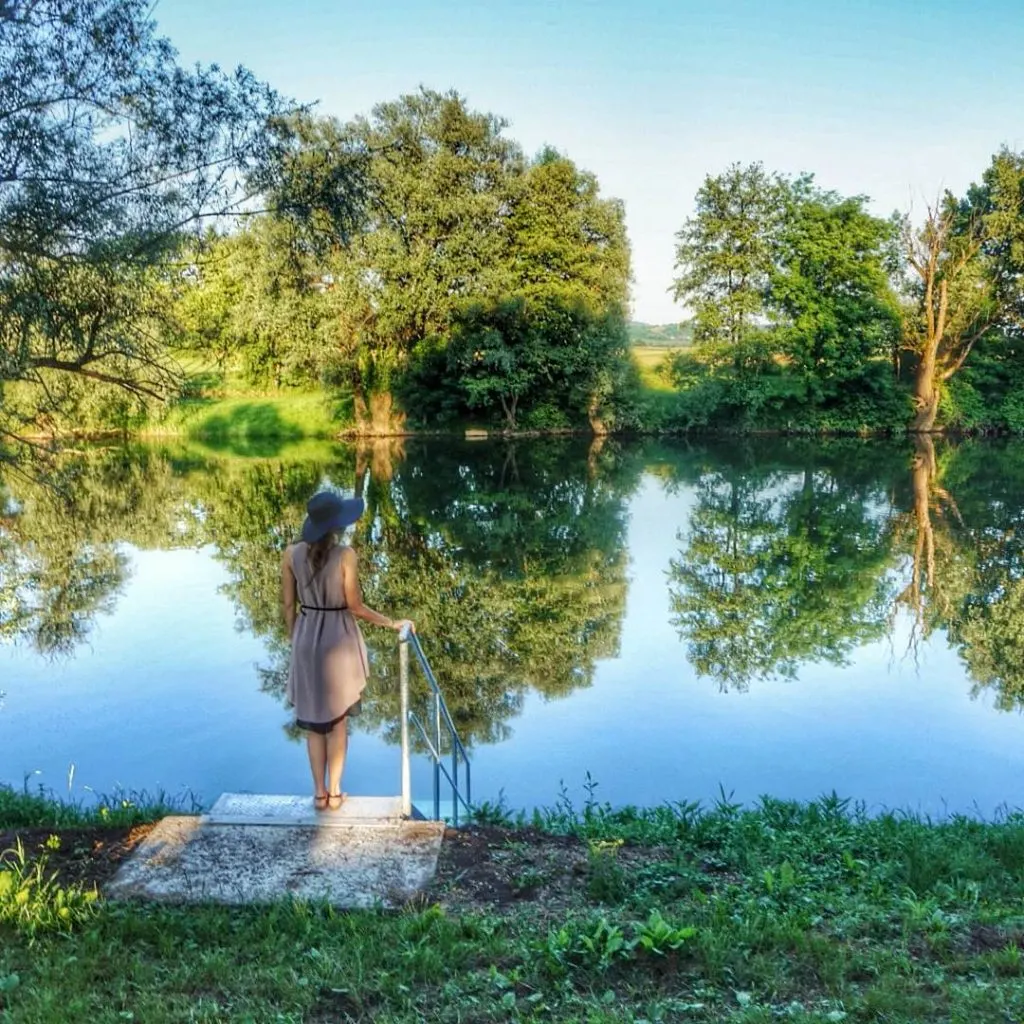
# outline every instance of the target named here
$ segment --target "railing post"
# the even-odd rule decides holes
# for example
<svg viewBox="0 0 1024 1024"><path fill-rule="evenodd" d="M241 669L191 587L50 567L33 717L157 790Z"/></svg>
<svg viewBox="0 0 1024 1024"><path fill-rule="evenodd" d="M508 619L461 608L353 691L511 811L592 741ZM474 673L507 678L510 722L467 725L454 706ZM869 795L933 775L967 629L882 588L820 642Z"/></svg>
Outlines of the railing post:
<svg viewBox="0 0 1024 1024"><path fill-rule="evenodd" d="M439 692L435 692L434 697L435 741L435 749L437 756L434 763L433 781L434 785L434 820L441 820L440 803L440 789L441 773L440 768L441 746L441 697Z"/></svg>
<svg viewBox="0 0 1024 1024"><path fill-rule="evenodd" d="M400 725L401 743L401 813L404 818L410 818L412 813L409 720L409 646L407 636L401 633L399 647L400 687L400 707L401 721Z"/></svg>
<svg viewBox="0 0 1024 1024"><path fill-rule="evenodd" d="M458 828L459 812L458 804L459 800L458 782L459 778L458 766L459 762L458 746L453 739L451 757L452 767L452 793L453 815L452 825Z"/></svg>

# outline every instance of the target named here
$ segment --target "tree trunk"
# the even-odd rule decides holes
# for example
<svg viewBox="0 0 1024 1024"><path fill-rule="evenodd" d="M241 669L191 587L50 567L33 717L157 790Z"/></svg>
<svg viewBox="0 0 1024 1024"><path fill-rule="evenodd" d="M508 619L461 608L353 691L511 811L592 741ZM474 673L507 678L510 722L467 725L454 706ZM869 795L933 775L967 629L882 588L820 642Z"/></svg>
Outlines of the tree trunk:
<svg viewBox="0 0 1024 1024"><path fill-rule="evenodd" d="M936 371L936 345L929 339L916 372L914 390L915 414L910 426L911 432L926 433L934 430L937 417L939 400L939 390Z"/></svg>
<svg viewBox="0 0 1024 1024"><path fill-rule="evenodd" d="M512 396L510 401L503 395L500 396L501 405L506 418L507 428L514 431L517 426L517 414L518 396Z"/></svg>
<svg viewBox="0 0 1024 1024"><path fill-rule="evenodd" d="M356 434L366 437L388 437L405 433L406 414L395 404L390 392L372 391L367 393L361 384L355 384L353 391Z"/></svg>
<svg viewBox="0 0 1024 1024"><path fill-rule="evenodd" d="M596 395L592 395L588 405L587 416L592 433L596 436L608 435L609 431L607 426L600 414L600 401Z"/></svg>

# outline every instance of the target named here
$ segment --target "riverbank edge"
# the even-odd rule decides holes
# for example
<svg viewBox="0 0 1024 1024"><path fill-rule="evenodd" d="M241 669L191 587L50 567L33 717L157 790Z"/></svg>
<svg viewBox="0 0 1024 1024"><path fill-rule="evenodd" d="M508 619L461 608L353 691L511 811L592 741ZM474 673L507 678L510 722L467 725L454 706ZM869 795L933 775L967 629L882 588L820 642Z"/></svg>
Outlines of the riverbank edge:
<svg viewBox="0 0 1024 1024"><path fill-rule="evenodd" d="M341 914L288 901L256 907L108 902L88 895L90 862L109 877L157 817L198 810L184 801L121 795L86 806L0 785L0 836L21 844L44 880L55 867L64 875L25 889L27 912L17 919L0 883L0 1018L11 1024L89 1020L362 1020L585 1020L611 1024L640 1019L760 1024L781 1018L798 1023L1019 1020L1024 1009L1024 814L1007 812L991 823L954 816L937 822L898 812L867 816L862 808L832 796L803 804L765 799L746 809L723 798L705 809L688 802L619 810L590 801L576 810L564 798L554 808L520 816L483 804L473 825L446 835L435 885L398 912L357 911Z"/></svg>
<svg viewBox="0 0 1024 1024"><path fill-rule="evenodd" d="M350 443L437 439L476 441L495 440L521 440L575 437L596 440L611 438L619 440L696 439L718 440L787 438L813 440L877 440L900 441L924 438L959 440L976 439L993 440L1018 438L1024 435L1004 430L940 428L925 432L912 431L907 426L855 430L814 430L759 428L654 428L646 430L629 429L595 432L589 428L531 429L518 430L498 429L451 429L429 428L388 432L346 429L330 434L307 434L296 436L268 433L247 433L241 436L250 441L297 443L305 441L320 441L330 443ZM24 434L23 439L32 443L61 445L69 443L146 443L179 442L212 443L224 440L222 436L179 430L147 429L137 431L95 430Z"/></svg>

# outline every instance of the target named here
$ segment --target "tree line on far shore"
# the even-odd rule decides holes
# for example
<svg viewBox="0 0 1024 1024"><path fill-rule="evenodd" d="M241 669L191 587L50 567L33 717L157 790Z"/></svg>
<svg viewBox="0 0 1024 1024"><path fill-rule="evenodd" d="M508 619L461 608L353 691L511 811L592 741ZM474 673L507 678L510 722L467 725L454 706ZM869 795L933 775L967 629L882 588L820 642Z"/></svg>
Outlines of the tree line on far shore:
<svg viewBox="0 0 1024 1024"><path fill-rule="evenodd" d="M473 110L459 93L420 89L344 124L288 101L243 69L183 68L155 26L145 0L43 0L13 7L0 41L0 219L0 449L9 455L39 431L138 425L159 405L207 393L230 371L252 390L319 389L332 396L341 422L375 433L477 422L512 429L640 430L722 428L833 430L958 428L1024 431L1024 380L1019 346L1024 309L1024 154L1001 150L962 197L947 193L918 215L873 216L864 196L844 196L820 188L812 177L737 165L706 179L678 239L674 290L695 342L669 359L670 394L653 402L629 353L630 254L622 202L602 195L597 178L552 147L527 157L499 117Z"/></svg>
<svg viewBox="0 0 1024 1024"><path fill-rule="evenodd" d="M791 421L834 428L903 427L926 432L940 426L1024 431L1024 363L1020 346L1024 316L1024 154L1003 149L961 198L946 191L915 220L906 212L883 219L869 214L867 196L848 197L820 189L809 174L792 177L766 171L761 165L738 166L706 179L697 196L696 211L678 234L675 295L694 309L695 348L673 360L672 373L691 425L723 425L731 421L779 426Z"/></svg>

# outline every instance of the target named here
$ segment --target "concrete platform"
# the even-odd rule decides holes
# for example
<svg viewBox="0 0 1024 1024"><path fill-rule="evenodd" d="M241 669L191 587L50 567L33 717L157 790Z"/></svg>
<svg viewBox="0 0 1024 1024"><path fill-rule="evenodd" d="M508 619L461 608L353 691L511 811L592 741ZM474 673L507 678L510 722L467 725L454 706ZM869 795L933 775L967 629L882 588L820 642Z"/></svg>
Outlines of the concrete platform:
<svg viewBox="0 0 1024 1024"><path fill-rule="evenodd" d="M401 821L401 800L397 797L348 797L338 810L326 812L315 811L311 796L304 796L227 793L221 795L205 817L210 824L299 826L303 825L320 828L359 825L369 826L376 825L389 826Z"/></svg>
<svg viewBox="0 0 1024 1024"><path fill-rule="evenodd" d="M333 820L341 815L315 814L309 824L296 798L245 797L248 802L227 799L236 795L222 797L207 816L174 816L163 819L123 865L105 891L110 898L139 898L180 902L263 903L289 897L329 903L340 908L395 907L428 885L434 875L444 831L444 823L360 817L379 804L357 804L346 821ZM266 813L238 821L242 813L261 806ZM251 801L271 801L262 805Z"/></svg>

